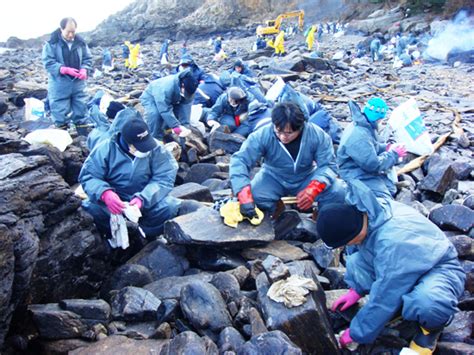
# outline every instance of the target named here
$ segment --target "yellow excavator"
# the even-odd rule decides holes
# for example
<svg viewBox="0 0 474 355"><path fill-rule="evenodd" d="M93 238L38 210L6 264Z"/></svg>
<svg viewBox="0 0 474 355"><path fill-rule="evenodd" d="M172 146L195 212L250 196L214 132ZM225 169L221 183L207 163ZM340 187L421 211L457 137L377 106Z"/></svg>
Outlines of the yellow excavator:
<svg viewBox="0 0 474 355"><path fill-rule="evenodd" d="M281 14L274 20L270 20L266 21L266 27L258 26L256 30L257 35L261 36L274 35L279 33L281 24L283 20L287 18L298 17L298 22L299 30L303 32L304 20L304 13L303 9L298 11L294 11Z"/></svg>

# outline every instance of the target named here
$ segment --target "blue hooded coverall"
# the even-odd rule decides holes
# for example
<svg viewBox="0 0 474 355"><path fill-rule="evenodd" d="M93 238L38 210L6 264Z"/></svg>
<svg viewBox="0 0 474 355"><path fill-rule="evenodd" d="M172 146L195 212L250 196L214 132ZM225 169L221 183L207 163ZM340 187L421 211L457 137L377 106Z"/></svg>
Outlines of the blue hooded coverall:
<svg viewBox="0 0 474 355"><path fill-rule="evenodd" d="M250 102L253 101L253 97L248 92L246 98L235 108L230 105L228 99L228 93L224 91L219 97L207 115L206 121L213 120L217 121L222 125L228 126L231 132L239 134L245 137L249 135L251 131L248 119L240 121L240 125L237 126L235 116L241 116L248 113L248 107Z"/></svg>
<svg viewBox="0 0 474 355"><path fill-rule="evenodd" d="M60 74L60 68L64 66L71 67L78 69L85 69L90 73L92 66L92 58L90 50L82 37L78 35L75 36L71 49L62 37L60 29L57 29L51 36L50 40L43 45L42 60L48 75L48 98L51 114L55 125L59 127L64 126L68 123L69 119L67 116L72 112L71 120L77 125L84 125L87 120L86 116L88 111L86 105L88 96L85 91L86 85L86 81L66 75ZM65 58L64 53L68 53Z"/></svg>
<svg viewBox="0 0 474 355"><path fill-rule="evenodd" d="M181 57L179 65L175 67L175 73L179 73L180 72L179 67L181 64L185 64L189 65L189 67L193 75L199 83L205 79L205 74L203 70L197 65L192 57L189 53L186 53Z"/></svg>
<svg viewBox="0 0 474 355"><path fill-rule="evenodd" d="M204 82L200 83L196 92L194 98L193 104L197 105L200 104L204 107L208 107L208 108L212 107L215 103L218 97L225 91L225 87L221 83L218 77L212 74L209 74L204 76ZM210 98L207 98L200 94L200 90L201 91Z"/></svg>
<svg viewBox="0 0 474 355"><path fill-rule="evenodd" d="M189 97L182 97L180 91L180 78L184 76L189 69L152 81L147 87L140 97L141 103L145 110L145 120L148 124L152 133L155 138L160 139L163 137L166 129L173 128L183 125L185 126L189 124L193 96Z"/></svg>
<svg viewBox="0 0 474 355"><path fill-rule="evenodd" d="M118 112L111 124L109 122L106 116L100 112L98 106L93 106L90 111L91 113L91 117L100 117L101 123L96 126L89 134L87 138L87 148L91 151L101 142L105 140L110 138L120 131L126 122L132 119L140 116L137 111L131 108L126 108ZM97 121L97 118L92 120Z"/></svg>
<svg viewBox="0 0 474 355"><path fill-rule="evenodd" d="M370 44L370 49L372 63L373 62L381 59L381 55L380 51L381 43L380 39L376 38L372 40Z"/></svg>
<svg viewBox="0 0 474 355"><path fill-rule="evenodd" d="M276 101L280 103L285 102L292 102L298 105L305 115L306 120L317 125L325 131L331 138L334 144L338 144L340 139L341 129L337 123L321 105L307 96L296 91L290 86L286 84Z"/></svg>
<svg viewBox="0 0 474 355"><path fill-rule="evenodd" d="M326 189L315 198L318 203L344 201L343 183L336 179L337 169L331 139L323 130L311 123L305 122L303 128L300 149L295 162L291 155L275 134L273 124L265 126L250 134L237 153L232 155L230 165L230 178L234 195L238 193L246 186L250 184L254 200L257 206L264 210L274 211L277 202L282 196L295 195L306 187L312 179L326 184ZM252 181L250 181L250 171L263 157L263 165Z"/></svg>
<svg viewBox="0 0 474 355"><path fill-rule="evenodd" d="M349 106L353 122L344 130L337 152L337 161L341 178L348 182L354 179L360 180L365 184L379 197L391 198L396 192L396 188L393 181L388 178L387 173L398 161L398 154L394 151L386 151L386 145L379 142L379 138L376 130L376 126L369 122L358 106L354 101L350 101Z"/></svg>
<svg viewBox="0 0 474 355"><path fill-rule="evenodd" d="M160 50L159 56L160 60L163 58L163 55L166 55L166 59L168 60L168 55L169 41L167 38L163 43Z"/></svg>
<svg viewBox="0 0 474 355"><path fill-rule="evenodd" d="M249 93L257 100L262 103L272 105L273 103L267 100L257 81L253 78L243 74L239 74L238 72L234 71L229 76L225 75L221 75L221 81L225 82L227 86L236 86L242 88L245 92Z"/></svg>
<svg viewBox="0 0 474 355"><path fill-rule="evenodd" d="M458 299L463 293L466 276L458 260L455 248L438 227L411 207L389 199L377 199L367 186L356 179L349 184L346 201L360 210L368 213L368 235L357 247L357 251L346 258L346 267L345 282L360 295L369 294L369 300L350 322L350 335L356 343L373 343L384 327L400 310L405 320L418 322L424 329L435 330L442 328L457 310Z"/></svg>
<svg viewBox="0 0 474 355"><path fill-rule="evenodd" d="M142 214L139 223L147 236L155 236L161 233L165 221L176 216L180 205L180 200L167 195L173 188L178 168L177 162L161 143L145 158L130 157L120 146L118 142L120 133L110 139L100 142L92 151L86 160L79 175L79 180L88 197L83 203L83 208L93 216L96 224L101 232L107 231L109 227L110 213L100 198L105 190L113 189L124 202L128 202L135 197L139 197L143 201Z"/></svg>

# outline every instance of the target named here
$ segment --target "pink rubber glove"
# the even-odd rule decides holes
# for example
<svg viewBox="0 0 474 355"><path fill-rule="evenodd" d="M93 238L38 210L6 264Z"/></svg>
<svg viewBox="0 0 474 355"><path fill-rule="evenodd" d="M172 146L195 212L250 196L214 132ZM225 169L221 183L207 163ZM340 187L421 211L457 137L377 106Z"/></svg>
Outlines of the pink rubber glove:
<svg viewBox="0 0 474 355"><path fill-rule="evenodd" d="M176 127L172 128L173 132L177 135L178 135L180 134L182 130L181 129L179 125L178 127Z"/></svg>
<svg viewBox="0 0 474 355"><path fill-rule="evenodd" d="M348 345L354 342L350 335L350 330L351 329L347 328L339 339L339 341L341 348L345 348L349 346Z"/></svg>
<svg viewBox="0 0 474 355"><path fill-rule="evenodd" d="M390 143L386 145L386 150L387 152L391 150L392 144Z"/></svg>
<svg viewBox="0 0 474 355"><path fill-rule="evenodd" d="M333 304L331 310L334 311L341 305L343 306L339 310L344 311L353 305L356 304L361 297L354 289L349 289L349 291L345 294L338 298Z"/></svg>
<svg viewBox="0 0 474 355"><path fill-rule="evenodd" d="M102 194L101 199L106 205L109 211L113 214L121 214L125 208L125 204L121 201L120 197L112 190L107 190Z"/></svg>
<svg viewBox="0 0 474 355"><path fill-rule="evenodd" d="M134 197L130 202L129 204L130 206L134 206L134 205L138 207L140 209L141 209L143 205L143 201L138 197Z"/></svg>
<svg viewBox="0 0 474 355"><path fill-rule="evenodd" d="M407 151L404 145L400 144L396 144L398 145L394 145L391 149L397 153L400 159L406 156L407 155Z"/></svg>
<svg viewBox="0 0 474 355"><path fill-rule="evenodd" d="M87 74L87 70L83 68L79 70L79 73L77 77L81 80L86 80L88 78Z"/></svg>
<svg viewBox="0 0 474 355"><path fill-rule="evenodd" d="M62 66L60 69L60 73L64 75L69 75L77 78L79 75L79 70L70 67Z"/></svg>

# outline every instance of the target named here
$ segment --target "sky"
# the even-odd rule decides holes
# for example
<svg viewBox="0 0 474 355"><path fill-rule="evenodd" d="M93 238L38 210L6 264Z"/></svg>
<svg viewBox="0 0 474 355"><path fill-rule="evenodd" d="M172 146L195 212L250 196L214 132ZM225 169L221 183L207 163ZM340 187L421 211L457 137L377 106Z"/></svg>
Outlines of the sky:
<svg viewBox="0 0 474 355"><path fill-rule="evenodd" d="M10 36L14 36L23 39L35 38L52 32L59 27L60 20L65 17L74 17L78 25L78 33L84 32L92 30L101 22L111 15L123 9L135 0L81 0L77 1L57 0L10 0L3 3L1 7L0 16L0 42L5 42Z"/></svg>

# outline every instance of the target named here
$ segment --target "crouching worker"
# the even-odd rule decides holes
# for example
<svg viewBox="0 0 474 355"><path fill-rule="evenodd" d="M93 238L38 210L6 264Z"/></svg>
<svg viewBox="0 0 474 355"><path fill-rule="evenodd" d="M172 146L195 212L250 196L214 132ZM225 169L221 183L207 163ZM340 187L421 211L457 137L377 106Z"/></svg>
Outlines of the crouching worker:
<svg viewBox="0 0 474 355"><path fill-rule="evenodd" d="M233 191L240 201L242 215L249 217L256 215L255 206L267 211L274 212L279 198L286 196L297 195L297 207L303 211L310 210L315 200L320 204L329 201L344 201L344 190L340 181L336 179L337 169L331 139L323 130L311 123L305 122L305 116L299 107L294 103L288 102L276 105L271 114L273 124L264 126L251 134L243 144L240 150L232 156L230 164L230 178ZM263 158L263 165L252 181L250 179L250 170Z"/></svg>
<svg viewBox="0 0 474 355"><path fill-rule="evenodd" d="M164 222L176 216L180 207L180 200L167 195L173 187L178 168L177 162L165 148L153 138L145 121L139 118L133 118L125 123L120 132L96 146L85 161L79 177L80 182L88 197L82 206L93 216L100 233L110 235L109 225L110 214L121 214L124 210L126 202L139 208L142 215L138 223L148 237L158 236L162 232Z"/></svg>
<svg viewBox="0 0 474 355"><path fill-rule="evenodd" d="M455 248L438 227L414 209L396 201L385 199L377 200L368 187L358 180L354 180L353 184L349 185L346 203L328 204L318 211L317 230L325 244L334 248L346 245L356 245L358 250L347 257L345 280L350 287L349 292L338 299L333 305L333 311L340 306L342 311L355 304L364 295L369 294L369 299L352 320L349 327L342 334L339 341L342 348L357 345L352 343L366 344L374 342L383 329L385 324L400 313L405 320L417 322L418 329L409 347L420 354L431 354L435 348L437 339L443 328L451 319L457 310L456 305L464 290L465 274L458 260ZM384 213L380 201L386 204Z"/></svg>

